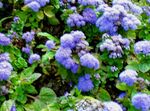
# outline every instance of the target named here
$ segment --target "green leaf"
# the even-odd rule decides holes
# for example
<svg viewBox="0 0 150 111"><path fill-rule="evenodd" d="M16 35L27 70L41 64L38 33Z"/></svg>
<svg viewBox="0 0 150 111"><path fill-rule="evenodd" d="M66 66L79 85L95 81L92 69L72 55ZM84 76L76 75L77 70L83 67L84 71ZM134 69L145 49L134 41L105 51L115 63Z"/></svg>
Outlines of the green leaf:
<svg viewBox="0 0 150 111"><path fill-rule="evenodd" d="M110 101L111 99L111 97L107 90L106 90L102 88L100 88L100 90L98 92L97 98L98 98L103 101Z"/></svg>
<svg viewBox="0 0 150 111"><path fill-rule="evenodd" d="M25 93L32 94L37 94L38 93L34 86L32 85L24 85Z"/></svg>
<svg viewBox="0 0 150 111"><path fill-rule="evenodd" d="M126 91L128 88L126 84L124 83L117 83L116 86L119 90L124 91Z"/></svg>
<svg viewBox="0 0 150 111"><path fill-rule="evenodd" d="M45 103L51 103L56 101L56 96L55 92L51 89L49 88L43 87L40 92L39 97L39 99Z"/></svg>
<svg viewBox="0 0 150 111"><path fill-rule="evenodd" d="M68 75L67 68L66 70L63 66L59 65L58 72L61 76L62 79L66 79Z"/></svg>
<svg viewBox="0 0 150 111"><path fill-rule="evenodd" d="M20 57L19 57L15 63L16 67L19 69L27 67L27 63L24 58Z"/></svg>
<svg viewBox="0 0 150 111"><path fill-rule="evenodd" d="M53 10L53 7L51 6L46 6L44 9L44 14L49 18L51 18L55 16L55 13L51 10Z"/></svg>
<svg viewBox="0 0 150 111"><path fill-rule="evenodd" d="M46 54L42 56L42 61L43 63L48 62L50 61L48 60L50 60L54 57L55 53L53 52L47 52Z"/></svg>
<svg viewBox="0 0 150 111"><path fill-rule="evenodd" d="M49 23L52 25L56 25L60 24L59 20L54 16L49 19Z"/></svg>
<svg viewBox="0 0 150 111"><path fill-rule="evenodd" d="M44 18L44 16L43 11L39 11L38 13L37 11L37 16L39 20L45 19Z"/></svg>
<svg viewBox="0 0 150 111"><path fill-rule="evenodd" d="M41 74L39 73L34 73L28 77L24 78L23 83L26 84L31 84L39 78L41 77Z"/></svg>
<svg viewBox="0 0 150 111"><path fill-rule="evenodd" d="M144 73L148 72L150 69L150 65L147 63L141 63L143 64L139 64L139 70Z"/></svg>
<svg viewBox="0 0 150 111"><path fill-rule="evenodd" d="M39 100L35 100L34 104L33 102L34 110L35 111L41 111L45 106L46 108L46 104L43 104L45 103Z"/></svg>
<svg viewBox="0 0 150 111"><path fill-rule="evenodd" d="M46 32L40 32L36 35L46 37L51 40L53 40L58 43L59 43L59 39Z"/></svg>
<svg viewBox="0 0 150 111"><path fill-rule="evenodd" d="M4 102L1 107L0 110L1 111L10 111L11 108L14 103L14 100L7 100L9 101L4 101Z"/></svg>
<svg viewBox="0 0 150 111"><path fill-rule="evenodd" d="M60 5L58 4L60 4L59 1L60 0L51 0L51 4L58 9L60 8Z"/></svg>

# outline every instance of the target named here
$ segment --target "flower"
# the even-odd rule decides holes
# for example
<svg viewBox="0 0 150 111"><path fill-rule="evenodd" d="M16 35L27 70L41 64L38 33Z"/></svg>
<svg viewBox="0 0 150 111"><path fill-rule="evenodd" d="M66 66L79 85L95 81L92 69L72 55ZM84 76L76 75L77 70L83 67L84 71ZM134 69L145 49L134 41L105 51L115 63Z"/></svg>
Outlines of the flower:
<svg viewBox="0 0 150 111"><path fill-rule="evenodd" d="M104 107L103 111L123 111L121 107L118 103L111 101L107 102L104 102Z"/></svg>
<svg viewBox="0 0 150 111"><path fill-rule="evenodd" d="M3 4L4 3L0 2L0 8L3 8Z"/></svg>
<svg viewBox="0 0 150 111"><path fill-rule="evenodd" d="M7 37L2 33L0 33L0 45L5 46L9 45L11 43L11 39Z"/></svg>
<svg viewBox="0 0 150 111"><path fill-rule="evenodd" d="M48 40L47 42L46 40L45 46L50 50L54 48L55 46L55 44L53 40Z"/></svg>
<svg viewBox="0 0 150 111"><path fill-rule="evenodd" d="M40 60L40 56L37 54L34 54L30 55L30 56L28 60L29 63L32 64L35 62L36 62Z"/></svg>
<svg viewBox="0 0 150 111"><path fill-rule="evenodd" d="M11 111L17 111L16 108L15 104L14 106L13 104L10 110Z"/></svg>
<svg viewBox="0 0 150 111"><path fill-rule="evenodd" d="M22 52L27 53L25 54L30 54L31 50L30 46L29 45L25 45L27 46L22 48Z"/></svg>
<svg viewBox="0 0 150 111"><path fill-rule="evenodd" d="M20 19L20 18L16 16L16 17L13 18L13 20L16 24Z"/></svg>
<svg viewBox="0 0 150 111"><path fill-rule="evenodd" d="M81 14L75 13L70 15L69 16L67 20L67 25L71 27L77 26L78 27L84 26L86 22L84 20L83 16L79 15Z"/></svg>
<svg viewBox="0 0 150 111"><path fill-rule="evenodd" d="M13 69L12 65L7 61L4 61L0 62L0 71L1 69L5 69L11 71L13 70Z"/></svg>
<svg viewBox="0 0 150 111"><path fill-rule="evenodd" d="M133 96L131 101L132 101L133 106L137 109L141 110L142 111L149 111L150 109L150 95L143 93L138 93Z"/></svg>
<svg viewBox="0 0 150 111"><path fill-rule="evenodd" d="M90 5L97 6L105 3L104 2L103 0L78 0L78 3L84 6Z"/></svg>
<svg viewBox="0 0 150 111"><path fill-rule="evenodd" d="M90 74L85 74L85 75L80 77L78 81L78 86L77 84L78 89L82 91L83 92L87 92L93 89L94 87L94 86L90 78Z"/></svg>
<svg viewBox="0 0 150 111"><path fill-rule="evenodd" d="M72 31L71 34L74 38L74 42L77 43L78 43L82 40L80 39L85 39L86 37L82 31L77 31L79 30L75 31Z"/></svg>
<svg viewBox="0 0 150 111"><path fill-rule="evenodd" d="M51 2L49 1L51 0L34 0L39 3L41 7L45 6L47 2L48 3Z"/></svg>
<svg viewBox="0 0 150 111"><path fill-rule="evenodd" d="M28 7L34 11L34 12L38 12L40 8L41 7L39 3L35 1L33 1L29 3L28 2L27 7Z"/></svg>
<svg viewBox="0 0 150 111"><path fill-rule="evenodd" d="M27 32L23 34L22 38L25 39L25 40L27 43L32 41L34 38L35 32L31 31L32 32Z"/></svg>
<svg viewBox="0 0 150 111"><path fill-rule="evenodd" d="M142 54L149 55L150 53L150 41L146 40L142 41L138 41L136 44L135 42L134 49L135 54Z"/></svg>
<svg viewBox="0 0 150 111"><path fill-rule="evenodd" d="M127 85L132 86L137 80L137 75L138 75L136 71L130 69L126 69L126 70L120 73L119 77L122 83L123 82L127 84Z"/></svg>
<svg viewBox="0 0 150 111"><path fill-rule="evenodd" d="M5 61L10 61L9 53L5 52L7 53L0 54L0 62Z"/></svg>
<svg viewBox="0 0 150 111"><path fill-rule="evenodd" d="M99 64L98 58L97 60L93 55L92 55L89 53L86 54L80 57L80 59L81 65L86 67L91 68L98 69L100 65Z"/></svg>
<svg viewBox="0 0 150 111"><path fill-rule="evenodd" d="M7 80L11 74L11 71L6 69L0 69L0 81L3 80Z"/></svg>
<svg viewBox="0 0 150 111"><path fill-rule="evenodd" d="M84 19L87 23L95 24L97 19L96 12L95 14L94 10L90 8L88 8L84 9L84 11L82 13L82 15Z"/></svg>
<svg viewBox="0 0 150 111"><path fill-rule="evenodd" d="M110 68L112 72L114 72L118 70L119 69L115 66L111 66L111 68Z"/></svg>

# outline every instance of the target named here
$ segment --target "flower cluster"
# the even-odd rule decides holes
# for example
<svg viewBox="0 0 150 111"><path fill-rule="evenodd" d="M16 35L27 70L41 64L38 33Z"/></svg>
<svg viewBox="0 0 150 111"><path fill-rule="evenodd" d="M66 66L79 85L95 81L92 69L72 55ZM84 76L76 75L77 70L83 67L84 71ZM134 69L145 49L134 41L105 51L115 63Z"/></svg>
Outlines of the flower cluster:
<svg viewBox="0 0 150 111"><path fill-rule="evenodd" d="M46 40L45 46L50 50L54 48L55 46L55 44L53 40L48 40L47 42Z"/></svg>
<svg viewBox="0 0 150 111"><path fill-rule="evenodd" d="M118 103L111 101L107 102L104 102L104 107L103 111L123 111L121 107Z"/></svg>
<svg viewBox="0 0 150 111"><path fill-rule="evenodd" d="M141 24L140 20L134 15L130 14L129 15L127 11L122 5L118 4L117 4L113 3L115 4L111 7L110 7L107 5L103 5L98 7L97 11L103 12L102 16L98 18L97 23L96 21L96 26L98 27L100 31L105 32L106 32L112 35L117 34L118 28L120 26L122 26L126 31L130 29L133 30L137 29L137 26Z"/></svg>
<svg viewBox="0 0 150 111"><path fill-rule="evenodd" d="M135 108L140 110L143 111L149 111L150 109L150 95L143 93L139 93L135 94L132 98L132 103Z"/></svg>
<svg viewBox="0 0 150 111"><path fill-rule="evenodd" d="M70 15L69 16L67 20L67 25L70 27L78 26L77 27L85 26L86 23L95 24L97 19L97 16L95 12L92 8L85 8L82 13L82 15L81 15L76 12Z"/></svg>
<svg viewBox="0 0 150 111"><path fill-rule="evenodd" d="M100 50L102 51L107 50L109 53L110 51L110 53L109 57L112 58L118 58L122 57L123 53L123 47L125 49L129 49L130 47L130 41L126 38L122 38L122 36L120 35L114 35L116 36L107 37L109 38L104 38L104 42L100 45Z"/></svg>
<svg viewBox="0 0 150 111"><path fill-rule="evenodd" d="M24 0L24 4L35 12L38 12L40 8L44 6L51 1L49 0Z"/></svg>
<svg viewBox="0 0 150 111"><path fill-rule="evenodd" d="M7 53L2 53L4 54L0 54L0 80L7 80L11 74L11 72L13 69L12 65L9 63L10 57L9 59L9 54Z"/></svg>
<svg viewBox="0 0 150 111"><path fill-rule="evenodd" d="M28 61L31 65L32 64L35 62L40 60L40 56L37 54L31 54Z"/></svg>
<svg viewBox="0 0 150 111"><path fill-rule="evenodd" d="M78 81L78 86L77 84L78 89L82 91L83 92L87 92L93 89L94 87L94 86L91 79L90 78L90 74L85 74L85 75L80 77Z"/></svg>
<svg viewBox="0 0 150 111"><path fill-rule="evenodd" d="M150 53L150 41L146 40L144 41L138 41L136 44L135 42L134 49L135 54L142 54L149 55Z"/></svg>
<svg viewBox="0 0 150 111"><path fill-rule="evenodd" d="M81 14L76 13L69 15L69 16L67 20L67 22L68 26L73 27L75 26L80 27L85 25L86 24L84 19L83 16L79 15Z"/></svg>
<svg viewBox="0 0 150 111"><path fill-rule="evenodd" d="M120 73L119 77L121 82L123 82L130 86L131 86L136 82L138 78L137 77L138 75L136 71L130 69L126 69L126 70Z"/></svg>
<svg viewBox="0 0 150 111"><path fill-rule="evenodd" d="M29 32L27 32L22 35L22 39L24 39L27 43L31 42L34 38L35 32L33 31Z"/></svg>
<svg viewBox="0 0 150 111"><path fill-rule="evenodd" d="M103 0L78 0L78 3L81 5L86 6L90 5L95 6L97 6L105 3L104 2Z"/></svg>
<svg viewBox="0 0 150 111"><path fill-rule="evenodd" d="M60 41L61 39L61 46L57 51L55 55L56 60L61 64L67 69L71 69L72 72L75 73L77 72L78 68L79 65L74 61L72 57L72 53L77 53L80 58L81 65L85 66L85 67L97 69L99 66L99 62L95 57L88 53L88 49L87 48L89 44L88 43L86 40L83 40L86 38L83 32L79 31L73 31L69 34L65 34L61 37Z"/></svg>
<svg viewBox="0 0 150 111"><path fill-rule="evenodd" d="M7 37L2 33L0 33L0 45L5 46L9 45L11 43L11 39Z"/></svg>
<svg viewBox="0 0 150 111"><path fill-rule="evenodd" d="M85 21L85 22L93 24L97 23L96 22L97 18L96 14L94 10L90 8L87 8L83 10L82 15Z"/></svg>
<svg viewBox="0 0 150 111"><path fill-rule="evenodd" d="M125 9L126 10L132 12L136 14L141 14L143 12L141 7L138 6L132 3L131 0L113 0L112 4L113 2L113 5L120 5L124 7Z"/></svg>

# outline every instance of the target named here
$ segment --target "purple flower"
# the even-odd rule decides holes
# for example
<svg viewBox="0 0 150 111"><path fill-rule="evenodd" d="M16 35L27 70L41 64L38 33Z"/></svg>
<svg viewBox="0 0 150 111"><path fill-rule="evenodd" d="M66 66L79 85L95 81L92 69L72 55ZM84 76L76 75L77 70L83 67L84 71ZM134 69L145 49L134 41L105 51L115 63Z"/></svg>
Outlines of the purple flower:
<svg viewBox="0 0 150 111"><path fill-rule="evenodd" d="M13 69L12 65L8 62L7 61L3 61L1 62L0 63L0 71L1 69L5 69L11 71L13 70Z"/></svg>
<svg viewBox="0 0 150 111"><path fill-rule="evenodd" d="M119 69L115 66L111 66L111 71L114 72L118 70Z"/></svg>
<svg viewBox="0 0 150 111"><path fill-rule="evenodd" d="M30 46L29 45L25 45L27 46L22 48L22 52L27 53L25 54L30 54L31 50Z"/></svg>
<svg viewBox="0 0 150 111"><path fill-rule="evenodd" d="M149 55L150 53L150 41L144 40L146 41L140 41L136 43L135 42L134 49L135 54L142 54Z"/></svg>
<svg viewBox="0 0 150 111"><path fill-rule="evenodd" d="M104 107L103 111L123 111L121 107L118 103L111 101L109 102L104 102Z"/></svg>
<svg viewBox="0 0 150 111"><path fill-rule="evenodd" d="M34 12L38 12L40 8L41 7L39 3L35 1L33 1L29 3L28 2L27 7L28 7L34 11Z"/></svg>
<svg viewBox="0 0 150 111"><path fill-rule="evenodd" d="M81 65L86 67L91 68L98 69L100 66L98 59L97 59L92 55L89 53L86 54L80 57L80 59Z"/></svg>
<svg viewBox="0 0 150 111"><path fill-rule="evenodd" d="M102 0L78 0L78 3L84 6L91 5L96 6L104 4L104 1Z"/></svg>
<svg viewBox="0 0 150 111"><path fill-rule="evenodd" d="M16 17L13 18L13 20L16 24L20 19L20 18L16 16Z"/></svg>
<svg viewBox="0 0 150 111"><path fill-rule="evenodd" d="M3 8L3 4L4 3L0 2L0 8Z"/></svg>
<svg viewBox="0 0 150 111"><path fill-rule="evenodd" d="M130 69L126 69L126 70L120 73L119 77L121 82L123 82L130 86L131 86L137 81L137 77L138 75L136 71Z"/></svg>
<svg viewBox="0 0 150 111"><path fill-rule="evenodd" d="M78 43L82 40L80 39L85 39L86 37L82 31L77 31L79 30L75 31L72 31L71 34L74 38L74 42L77 43Z"/></svg>
<svg viewBox="0 0 150 111"><path fill-rule="evenodd" d="M66 48L74 48L75 46L74 37L70 34L65 34L61 37L60 41L61 39L61 47Z"/></svg>
<svg viewBox="0 0 150 111"><path fill-rule="evenodd" d="M30 55L28 62L31 64L34 64L32 63L36 62L40 60L40 56L37 54L34 54Z"/></svg>
<svg viewBox="0 0 150 111"><path fill-rule="evenodd" d="M80 77L78 81L78 86L77 84L78 89L82 91L83 92L87 92L93 89L94 87L93 83L90 78L90 75L89 74L85 74L85 75Z"/></svg>
<svg viewBox="0 0 150 111"><path fill-rule="evenodd" d="M126 95L126 93L124 92L122 93L120 93L118 97L119 99L123 99Z"/></svg>
<svg viewBox="0 0 150 111"><path fill-rule="evenodd" d="M73 27L75 26L80 27L85 25L85 22L83 16L79 15L81 14L75 13L70 15L69 16L67 20L67 22L68 26Z"/></svg>
<svg viewBox="0 0 150 111"><path fill-rule="evenodd" d="M86 10L85 8L82 14L82 15L84 19L87 23L95 24L97 19L96 13L95 13L93 9L89 8L86 8Z"/></svg>
<svg viewBox="0 0 150 111"><path fill-rule="evenodd" d="M24 4L27 4L33 1L34 0L24 0Z"/></svg>
<svg viewBox="0 0 150 111"><path fill-rule="evenodd" d="M53 40L50 40L46 41L46 42L45 46L50 50L54 48L55 46L55 44Z"/></svg>
<svg viewBox="0 0 150 111"><path fill-rule="evenodd" d="M150 109L150 95L142 93L139 93L135 94L132 98L132 103L135 108L142 111L149 111Z"/></svg>
<svg viewBox="0 0 150 111"><path fill-rule="evenodd" d="M0 69L0 80L2 81L3 80L7 80L11 74L11 71L6 69Z"/></svg>
<svg viewBox="0 0 150 111"><path fill-rule="evenodd" d="M10 61L9 53L2 53L4 54L0 54L0 62L5 61Z"/></svg>
<svg viewBox="0 0 150 111"><path fill-rule="evenodd" d="M51 2L49 1L51 0L34 0L39 3L41 7L45 6L47 2L48 3Z"/></svg>
<svg viewBox="0 0 150 111"><path fill-rule="evenodd" d="M11 111L17 111L16 108L15 104L14 106L13 104L10 110Z"/></svg>
<svg viewBox="0 0 150 111"><path fill-rule="evenodd" d="M34 38L35 33L32 31L31 32L27 32L23 34L22 38L25 39L25 40L27 43L32 41Z"/></svg>
<svg viewBox="0 0 150 111"><path fill-rule="evenodd" d="M0 33L0 45L5 46L9 45L11 43L11 39L5 36L4 34Z"/></svg>

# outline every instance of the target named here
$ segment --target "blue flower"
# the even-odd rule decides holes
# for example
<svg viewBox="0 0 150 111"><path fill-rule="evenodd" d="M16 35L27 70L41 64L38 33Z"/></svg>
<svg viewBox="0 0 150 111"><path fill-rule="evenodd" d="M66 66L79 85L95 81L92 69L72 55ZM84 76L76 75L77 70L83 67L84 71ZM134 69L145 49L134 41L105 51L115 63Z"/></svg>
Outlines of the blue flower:
<svg viewBox="0 0 150 111"><path fill-rule="evenodd" d="M150 109L150 95L142 93L139 93L135 94L132 98L132 103L135 108L140 110L143 111L149 111Z"/></svg>
<svg viewBox="0 0 150 111"><path fill-rule="evenodd" d="M134 49L135 54L142 54L149 55L150 53L150 41L144 40L146 41L138 41L136 44L135 42Z"/></svg>
<svg viewBox="0 0 150 111"><path fill-rule="evenodd" d="M13 20L16 24L20 19L20 18L16 16L16 17L13 18Z"/></svg>
<svg viewBox="0 0 150 111"><path fill-rule="evenodd" d="M70 34L65 34L61 37L60 41L61 39L61 47L66 48L74 48L75 46L74 37Z"/></svg>
<svg viewBox="0 0 150 111"><path fill-rule="evenodd" d="M27 53L25 54L30 54L31 50L30 46L29 45L25 45L27 46L22 48L22 52Z"/></svg>
<svg viewBox="0 0 150 111"><path fill-rule="evenodd" d="M0 62L0 71L1 69L5 69L11 71L13 70L13 69L12 65L7 61L4 61Z"/></svg>
<svg viewBox="0 0 150 111"><path fill-rule="evenodd" d="M41 7L45 6L47 2L48 3L51 2L49 1L51 0L34 0L39 3Z"/></svg>
<svg viewBox="0 0 150 111"><path fill-rule="evenodd" d="M68 26L73 27L75 26L80 27L85 25L85 22L83 16L79 15L81 14L75 13L70 15L69 16L67 20L67 22Z"/></svg>
<svg viewBox="0 0 150 111"><path fill-rule="evenodd" d="M55 44L53 40L50 40L46 41L46 42L45 46L50 50L54 48L55 46Z"/></svg>
<svg viewBox="0 0 150 111"><path fill-rule="evenodd" d="M27 7L28 7L34 11L34 12L38 12L40 8L41 7L39 3L35 1L33 1L29 3L28 2Z"/></svg>
<svg viewBox="0 0 150 111"><path fill-rule="evenodd" d="M78 0L78 3L84 6L90 5L95 6L101 5L105 3L104 2L103 0Z"/></svg>
<svg viewBox="0 0 150 111"><path fill-rule="evenodd" d="M32 41L34 38L35 33L32 31L31 32L27 32L23 34L22 38L25 39L25 40L27 43Z"/></svg>
<svg viewBox="0 0 150 111"><path fill-rule="evenodd" d="M85 21L88 23L95 24L97 19L96 13L95 13L93 9L89 8L88 8L84 9L84 10L82 14L82 16L83 16Z"/></svg>
<svg viewBox="0 0 150 111"><path fill-rule="evenodd" d="M86 38L86 37L82 31L72 31L71 34L74 38L74 42L77 43L79 43L81 40Z"/></svg>
<svg viewBox="0 0 150 111"><path fill-rule="evenodd" d="M78 86L77 84L78 89L82 91L83 92L87 92L93 89L94 87L93 83L90 78L90 75L89 74L85 74L85 75L80 77L78 81Z"/></svg>
<svg viewBox="0 0 150 111"><path fill-rule="evenodd" d="M104 102L104 107L103 111L123 111L121 107L118 103L111 101L109 102Z"/></svg>
<svg viewBox="0 0 150 111"><path fill-rule="evenodd" d="M11 71L6 69L0 69L0 80L7 80L11 74Z"/></svg>
<svg viewBox="0 0 150 111"><path fill-rule="evenodd" d="M4 3L0 2L0 8L3 8L3 4Z"/></svg>
<svg viewBox="0 0 150 111"><path fill-rule="evenodd" d="M11 111L17 111L16 108L15 104L14 106L13 104L10 110Z"/></svg>
<svg viewBox="0 0 150 111"><path fill-rule="evenodd" d="M130 69L126 69L126 70L120 73L119 77L122 83L123 82L127 84L127 85L131 86L137 81L137 77L138 75L136 71Z"/></svg>
<svg viewBox="0 0 150 111"><path fill-rule="evenodd" d="M28 62L31 64L34 64L32 63L36 62L40 60L40 56L37 54L34 54L30 55Z"/></svg>
<svg viewBox="0 0 150 111"><path fill-rule="evenodd" d="M33 1L34 0L24 0L24 4L27 4Z"/></svg>
<svg viewBox="0 0 150 111"><path fill-rule="evenodd" d="M5 36L4 34L0 33L0 45L5 46L9 45L11 43L11 39Z"/></svg>
<svg viewBox="0 0 150 111"><path fill-rule="evenodd" d="M97 59L92 55L89 53L86 54L80 57L80 59L81 65L86 67L91 68L98 69L100 67L98 59Z"/></svg>
<svg viewBox="0 0 150 111"><path fill-rule="evenodd" d="M9 53L2 53L4 54L0 54L0 62L5 61L10 61Z"/></svg>

